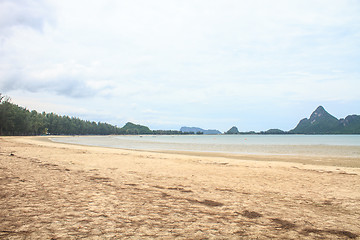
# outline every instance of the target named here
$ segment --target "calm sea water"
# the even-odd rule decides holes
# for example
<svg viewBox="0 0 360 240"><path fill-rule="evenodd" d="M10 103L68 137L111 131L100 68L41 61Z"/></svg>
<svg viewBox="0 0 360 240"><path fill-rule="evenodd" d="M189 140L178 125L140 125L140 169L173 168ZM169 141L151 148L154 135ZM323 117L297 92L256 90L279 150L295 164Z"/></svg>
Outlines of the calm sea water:
<svg viewBox="0 0 360 240"><path fill-rule="evenodd" d="M171 136L146 135L144 136L82 136L55 138L52 139L53 141L85 145L118 148L144 150L164 150L187 151L216 152L246 154L281 154L292 155L296 154L319 155L344 156L360 157L360 135L179 135Z"/></svg>

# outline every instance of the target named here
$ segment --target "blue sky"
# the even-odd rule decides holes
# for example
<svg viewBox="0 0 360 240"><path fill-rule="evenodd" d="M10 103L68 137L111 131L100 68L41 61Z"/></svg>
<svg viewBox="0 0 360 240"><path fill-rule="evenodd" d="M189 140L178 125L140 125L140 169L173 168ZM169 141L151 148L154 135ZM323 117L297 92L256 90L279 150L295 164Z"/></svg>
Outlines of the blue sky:
<svg viewBox="0 0 360 240"><path fill-rule="evenodd" d="M11 97L15 103L39 111L53 112L121 126L130 121L148 126L152 129L178 129L182 126L195 126L225 131L235 125L242 131L276 128L287 130L294 128L301 118L308 117L317 106L323 105L327 111L339 118L352 114L360 114L360 2L352 0L309 0L296 1L277 0L233 1L195 0L191 1L169 0L110 0L106 1L0 0L0 92Z"/></svg>

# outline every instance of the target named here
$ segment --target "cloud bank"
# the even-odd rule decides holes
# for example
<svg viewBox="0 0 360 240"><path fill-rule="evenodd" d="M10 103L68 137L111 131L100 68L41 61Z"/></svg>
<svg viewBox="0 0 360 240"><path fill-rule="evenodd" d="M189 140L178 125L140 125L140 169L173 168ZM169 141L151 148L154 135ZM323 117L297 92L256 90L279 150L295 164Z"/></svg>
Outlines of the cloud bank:
<svg viewBox="0 0 360 240"><path fill-rule="evenodd" d="M359 86L360 34L360 4L355 1L287 1L283 0L269 1L260 0L252 1L172 1L158 0L149 2L144 0L95 2L83 1L2 1L0 3L0 35L1 39L0 58L0 90L10 95L28 96L39 101L44 93L53 94L52 101L57 102L65 99L82 109L101 109L102 116L94 114L92 118L99 119L106 115L108 121L121 125L118 121L130 120L149 125L154 128L177 128L184 124L223 130L237 124L240 130L263 130L269 127L290 128L292 124L320 104L333 106L333 111L343 115L343 109L352 110L360 101Z"/></svg>

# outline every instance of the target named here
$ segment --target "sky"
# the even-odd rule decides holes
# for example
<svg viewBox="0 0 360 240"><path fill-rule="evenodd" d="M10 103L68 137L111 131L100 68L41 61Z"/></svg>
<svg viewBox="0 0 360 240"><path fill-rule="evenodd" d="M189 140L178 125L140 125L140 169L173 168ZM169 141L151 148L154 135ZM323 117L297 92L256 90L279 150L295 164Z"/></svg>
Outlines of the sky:
<svg viewBox="0 0 360 240"><path fill-rule="evenodd" d="M343 118L351 114L360 114L360 0L255 0L251 1L235 0L111 0L102 1L87 0L0 0L0 93L11 97L12 102L32 110L49 112L77 117L86 120L106 122L122 127L128 121L148 126L152 129L168 129L179 130L183 125L226 131L236 125L240 131L259 131L275 128L286 130L294 128L301 119L307 117L320 105L337 118Z"/></svg>

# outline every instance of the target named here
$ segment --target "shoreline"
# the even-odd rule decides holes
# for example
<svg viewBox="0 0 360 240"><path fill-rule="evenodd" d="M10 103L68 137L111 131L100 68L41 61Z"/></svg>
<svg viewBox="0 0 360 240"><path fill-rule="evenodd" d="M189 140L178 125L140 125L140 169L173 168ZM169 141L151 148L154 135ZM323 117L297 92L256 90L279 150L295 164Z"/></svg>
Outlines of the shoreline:
<svg viewBox="0 0 360 240"><path fill-rule="evenodd" d="M357 224L360 210L360 168L309 164L310 159L303 159L306 163L297 162L293 159L281 161L279 159L265 158L248 159L250 156L215 156L211 154L193 154L140 151L77 145L52 142L45 137L0 137L0 238L11 239L15 238L70 239L78 238L103 239L111 238L132 239L200 239L204 238L217 239L272 239L276 238L291 239L352 239L360 237L360 228Z"/></svg>
<svg viewBox="0 0 360 240"><path fill-rule="evenodd" d="M65 138L69 136L50 136L46 141L73 145L84 146L98 147L102 148L119 149L130 151L146 152L153 153L177 154L189 156L214 157L217 157L235 160L265 161L280 162L290 162L311 165L330 166L341 167L360 168L360 146L322 145L284 145L283 148L285 148L287 153L268 153L264 152L260 153L233 153L217 151L176 150L158 150L136 149L124 148L108 146L102 146L90 145L79 143L60 142L51 140L51 138ZM338 153L342 151L345 152L353 152L351 156L345 156ZM270 149L274 146L271 145L264 145L263 147ZM318 153L314 154L320 147L322 154ZM328 154L331 152L338 154L338 156ZM254 146L244 146L244 148L251 148ZM292 153L294 150L299 152ZM325 156L324 153L328 153ZM305 152L307 153L300 153Z"/></svg>

